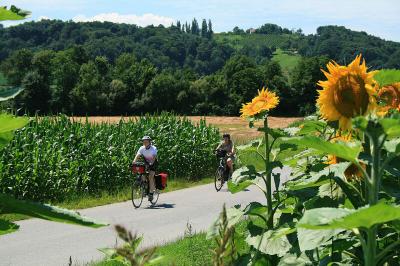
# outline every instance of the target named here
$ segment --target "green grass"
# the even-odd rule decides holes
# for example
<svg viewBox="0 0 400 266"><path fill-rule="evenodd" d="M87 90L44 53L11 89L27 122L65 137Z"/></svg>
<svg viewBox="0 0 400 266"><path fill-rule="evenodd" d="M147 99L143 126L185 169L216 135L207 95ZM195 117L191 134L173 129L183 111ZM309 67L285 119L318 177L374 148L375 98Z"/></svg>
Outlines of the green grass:
<svg viewBox="0 0 400 266"><path fill-rule="evenodd" d="M400 82L400 70L396 69L382 69L384 70L380 70L374 77L376 81L377 80L380 85L382 86L390 84L397 82Z"/></svg>
<svg viewBox="0 0 400 266"><path fill-rule="evenodd" d="M185 237L174 242L158 247L157 247L155 255L163 257L162 261L155 265L161 266L162 265L177 265L200 266L212 265L212 251L216 246L214 239L206 239L206 233L202 232L197 234L189 234ZM236 228L235 240L236 250L242 254L248 252L248 247L244 241L245 237L244 235L246 230L247 220L238 224ZM95 266L112 266L121 265L115 263L103 260L103 261L93 263L88 265Z"/></svg>
<svg viewBox="0 0 400 266"><path fill-rule="evenodd" d="M131 199L131 189L132 188L128 187L124 189L116 192L112 194L104 192L96 196L92 195L70 197L68 200L61 202L51 202L52 205L54 205L73 210L82 209L105 205L114 203L123 202ZM168 180L168 187L161 192L164 193L178 190L192 187L202 185L214 182L214 178L204 178L198 181L189 181L180 179L178 180ZM26 219L30 217L18 214L4 214L0 216L0 217L9 221L16 221Z"/></svg>
<svg viewBox="0 0 400 266"><path fill-rule="evenodd" d="M272 60L277 61L280 65L284 73L287 75L290 73L299 62L301 58L301 56L297 54L286 52L280 49L278 49L274 54Z"/></svg>

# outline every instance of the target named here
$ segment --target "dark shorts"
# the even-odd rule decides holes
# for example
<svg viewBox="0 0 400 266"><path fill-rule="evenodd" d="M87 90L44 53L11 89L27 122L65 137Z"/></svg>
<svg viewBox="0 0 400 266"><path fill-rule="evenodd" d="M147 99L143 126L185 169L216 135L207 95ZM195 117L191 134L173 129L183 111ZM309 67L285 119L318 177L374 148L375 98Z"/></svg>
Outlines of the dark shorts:
<svg viewBox="0 0 400 266"><path fill-rule="evenodd" d="M147 163L146 164L148 170L151 171L155 171L156 173L158 166L158 162L157 160L151 165Z"/></svg>

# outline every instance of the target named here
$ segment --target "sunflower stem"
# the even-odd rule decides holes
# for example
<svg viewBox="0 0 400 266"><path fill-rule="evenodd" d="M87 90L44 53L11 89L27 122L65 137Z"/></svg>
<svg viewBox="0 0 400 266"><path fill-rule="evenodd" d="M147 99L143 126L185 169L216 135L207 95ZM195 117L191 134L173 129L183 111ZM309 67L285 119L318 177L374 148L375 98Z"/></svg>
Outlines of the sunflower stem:
<svg viewBox="0 0 400 266"><path fill-rule="evenodd" d="M370 153L372 158L372 162L371 171L368 189L368 200L369 206L377 205L378 201L378 196L380 184L380 173L381 175L380 166L380 157L381 159L379 140L379 136L373 135L369 136L370 140ZM377 240L377 226L373 226L367 230L367 241L366 250L364 250L364 262L366 266L371 266L376 264Z"/></svg>
<svg viewBox="0 0 400 266"><path fill-rule="evenodd" d="M270 165L270 149L269 144L268 123L268 115L266 115L264 119L264 129L266 145L265 146L265 159L266 179L266 191L267 191L266 195L268 212L269 217L272 213L272 202L271 181L271 169L269 169ZM269 219L267 225L268 229L272 229L273 227L273 218Z"/></svg>

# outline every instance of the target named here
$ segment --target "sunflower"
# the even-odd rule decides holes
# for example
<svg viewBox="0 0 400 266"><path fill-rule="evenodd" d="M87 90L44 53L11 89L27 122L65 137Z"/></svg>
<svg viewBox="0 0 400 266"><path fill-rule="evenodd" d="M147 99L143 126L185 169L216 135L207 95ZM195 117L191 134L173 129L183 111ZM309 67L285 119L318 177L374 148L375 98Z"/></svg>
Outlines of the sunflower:
<svg viewBox="0 0 400 266"><path fill-rule="evenodd" d="M243 105L240 111L242 117L250 117L258 114L264 111L268 111L274 108L278 105L279 101L279 97L274 92L270 92L268 89L264 88L260 91L258 91L258 95L250 102Z"/></svg>
<svg viewBox="0 0 400 266"><path fill-rule="evenodd" d="M378 96L379 100L382 105L383 106L380 106L378 110L378 114L384 116L388 111L392 109L396 109L400 112L400 82L382 87L379 91Z"/></svg>
<svg viewBox="0 0 400 266"><path fill-rule="evenodd" d="M354 164L350 164L347 168L344 173L346 180L350 182L351 181L359 181L363 178L363 174L361 170ZM337 164L341 162L345 162L345 160L338 157L334 155L328 155L328 160L324 163L331 165ZM349 136L338 136L332 139L331 142L336 142L338 141L347 142L351 139L351 135L347 135ZM364 169L366 168L365 164L361 163L361 165Z"/></svg>
<svg viewBox="0 0 400 266"><path fill-rule="evenodd" d="M317 102L322 117L329 121L339 121L339 126L341 130L351 129L351 118L361 115L365 115L376 106L374 95L376 94L375 83L373 77L376 71L368 72L364 59L361 64L361 55L359 55L347 66L342 66L333 61L327 64L328 72L322 70L327 80L317 82L323 89L318 91L319 95Z"/></svg>

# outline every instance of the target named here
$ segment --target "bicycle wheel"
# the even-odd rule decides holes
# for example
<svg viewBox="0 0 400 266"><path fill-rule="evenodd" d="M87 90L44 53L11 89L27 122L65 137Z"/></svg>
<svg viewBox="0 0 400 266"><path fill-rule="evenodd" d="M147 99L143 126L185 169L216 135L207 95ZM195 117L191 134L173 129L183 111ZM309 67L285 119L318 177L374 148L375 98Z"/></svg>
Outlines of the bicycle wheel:
<svg viewBox="0 0 400 266"><path fill-rule="evenodd" d="M135 179L132 185L132 190L131 197L133 205L135 208L139 208L141 205L143 201L143 198L145 194L145 190L144 183L141 179Z"/></svg>
<svg viewBox="0 0 400 266"><path fill-rule="evenodd" d="M224 183L224 175L223 175L224 173L223 168L222 170L219 166L218 169L216 171L215 176L215 180L214 185L215 183L215 188L217 192L220 191Z"/></svg>
<svg viewBox="0 0 400 266"><path fill-rule="evenodd" d="M157 203L159 196L160 192L156 189L153 193L153 199L154 200L150 201L150 203L152 207L155 206L156 202Z"/></svg>

